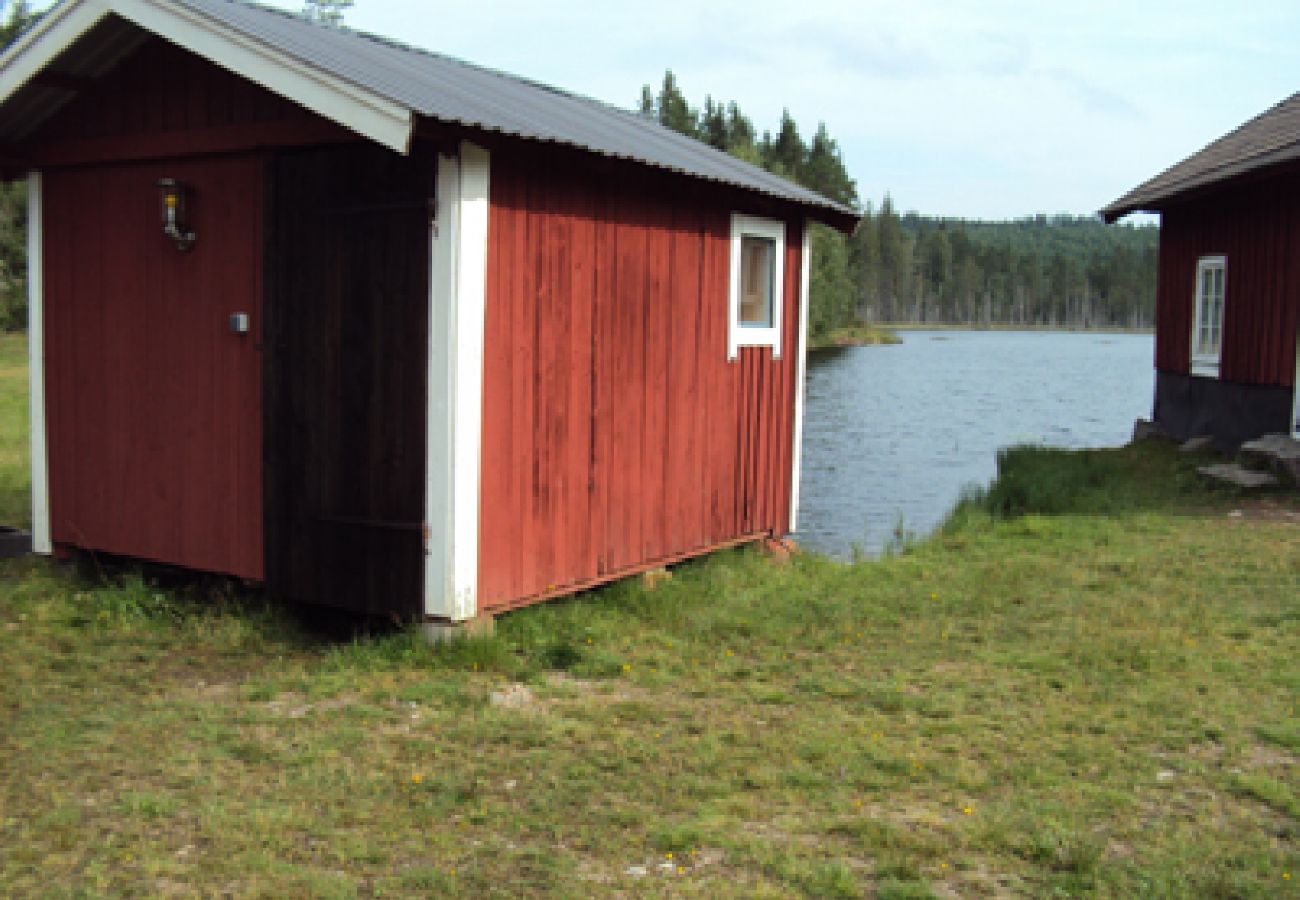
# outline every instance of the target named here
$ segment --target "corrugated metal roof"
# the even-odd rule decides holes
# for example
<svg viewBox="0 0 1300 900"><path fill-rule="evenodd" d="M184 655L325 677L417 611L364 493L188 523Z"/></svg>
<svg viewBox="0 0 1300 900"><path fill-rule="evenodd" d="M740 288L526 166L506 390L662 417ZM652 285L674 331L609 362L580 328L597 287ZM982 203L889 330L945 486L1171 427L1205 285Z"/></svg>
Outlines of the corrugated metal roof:
<svg viewBox="0 0 1300 900"><path fill-rule="evenodd" d="M316 23L294 14L234 0L152 0L187 11L286 56L427 119L472 127L528 140L565 145L748 190L822 211L822 217L843 227L856 218L854 210L634 113L551 87L376 36Z"/></svg>
<svg viewBox="0 0 1300 900"><path fill-rule="evenodd" d="M1290 97L1131 191L1102 210L1101 215L1109 222L1133 211L1157 211L1170 201L1190 191L1273 165L1300 158L1300 92Z"/></svg>

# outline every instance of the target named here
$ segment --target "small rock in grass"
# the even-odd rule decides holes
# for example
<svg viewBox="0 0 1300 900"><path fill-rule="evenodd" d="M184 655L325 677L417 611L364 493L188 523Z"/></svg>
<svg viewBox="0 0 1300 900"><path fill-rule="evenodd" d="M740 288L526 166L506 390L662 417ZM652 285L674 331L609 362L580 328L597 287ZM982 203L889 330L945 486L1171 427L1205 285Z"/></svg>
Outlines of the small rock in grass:
<svg viewBox="0 0 1300 900"><path fill-rule="evenodd" d="M666 568L659 568L650 570L642 574L642 582L643 586L646 591L654 591L662 584L671 580L673 576L671 571Z"/></svg>
<svg viewBox="0 0 1300 900"><path fill-rule="evenodd" d="M1198 467L1197 472L1204 477L1223 482L1242 488L1249 488L1270 487L1278 484L1278 479L1270 474L1246 470L1235 464L1217 464Z"/></svg>
<svg viewBox="0 0 1300 900"><path fill-rule="evenodd" d="M648 871L647 867L643 865L631 865L625 871L625 873L630 876L639 878L647 875Z"/></svg>
<svg viewBox="0 0 1300 900"><path fill-rule="evenodd" d="M494 692L490 695L490 701L493 706L509 709L526 709L532 706L534 702L534 696L530 688L524 684L509 684L500 691Z"/></svg>
<svg viewBox="0 0 1300 900"><path fill-rule="evenodd" d="M1173 780L1176 774L1173 770L1158 770L1157 776L1157 780L1161 782L1167 782Z"/></svg>
<svg viewBox="0 0 1300 900"><path fill-rule="evenodd" d="M1213 449L1214 441L1212 437L1208 436L1198 436L1190 439L1181 444L1178 451L1183 454L1191 454L1204 452Z"/></svg>

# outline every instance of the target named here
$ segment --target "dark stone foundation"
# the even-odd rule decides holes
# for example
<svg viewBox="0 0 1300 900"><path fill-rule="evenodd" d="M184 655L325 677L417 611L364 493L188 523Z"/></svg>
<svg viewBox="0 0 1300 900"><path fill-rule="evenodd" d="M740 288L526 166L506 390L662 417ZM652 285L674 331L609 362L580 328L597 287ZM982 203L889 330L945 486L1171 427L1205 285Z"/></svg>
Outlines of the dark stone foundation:
<svg viewBox="0 0 1300 900"><path fill-rule="evenodd" d="M1171 437L1182 440L1200 436L1211 436L1217 449L1233 451L1243 442L1268 433L1291 433L1294 397L1289 387L1240 384L1207 377L1191 376L1157 371L1153 419Z"/></svg>

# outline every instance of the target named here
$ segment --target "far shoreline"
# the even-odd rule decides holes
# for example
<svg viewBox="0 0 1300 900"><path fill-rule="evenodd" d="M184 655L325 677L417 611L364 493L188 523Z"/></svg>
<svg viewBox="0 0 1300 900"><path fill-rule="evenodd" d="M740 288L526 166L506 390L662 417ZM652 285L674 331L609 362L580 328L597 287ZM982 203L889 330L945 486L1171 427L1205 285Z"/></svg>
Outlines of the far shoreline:
<svg viewBox="0 0 1300 900"><path fill-rule="evenodd" d="M1154 327L1126 327L1120 326L1086 327L1023 323L941 323L919 322L889 322L887 323L875 323L869 327L887 332L926 331L986 331L1009 332L1044 332L1110 334L1154 334Z"/></svg>
<svg viewBox="0 0 1300 900"><path fill-rule="evenodd" d="M824 335L809 340L807 350L814 351L851 347L891 345L902 344L902 339L889 328L877 325L856 325L837 328Z"/></svg>

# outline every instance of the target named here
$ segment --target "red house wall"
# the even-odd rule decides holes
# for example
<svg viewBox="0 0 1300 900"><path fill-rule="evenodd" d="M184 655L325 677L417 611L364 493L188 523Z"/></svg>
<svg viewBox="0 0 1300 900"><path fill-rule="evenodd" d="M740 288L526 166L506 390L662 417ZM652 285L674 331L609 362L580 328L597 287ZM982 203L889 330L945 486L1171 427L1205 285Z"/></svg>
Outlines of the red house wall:
<svg viewBox="0 0 1300 900"><path fill-rule="evenodd" d="M666 179L604 178L498 150L492 160L488 259L479 583L479 608L489 610L632 571L641 566L764 533L781 534L788 529L802 225L792 220L786 225L783 354L775 361L769 349L742 349L734 362L727 359L728 271L731 208L701 203L698 194Z"/></svg>
<svg viewBox="0 0 1300 900"><path fill-rule="evenodd" d="M25 150L44 171L45 336L51 527L55 543L260 579L264 572L262 479L261 304L265 157L251 148L290 141L304 134L344 134L301 108L160 39L151 39L69 102L31 138ZM157 181L161 177L177 177L193 188L192 223L199 237L193 249L182 254L161 232ZM251 314L250 334L233 335L226 322L234 311Z"/></svg>
<svg viewBox="0 0 1300 900"><path fill-rule="evenodd" d="M1230 382L1291 387L1294 380L1297 326L1300 321L1300 174L1290 174L1231 188L1164 210L1161 224L1156 317L1156 369L1171 373L1189 375L1191 334L1197 260L1202 256L1222 254L1227 258L1220 378Z"/></svg>

